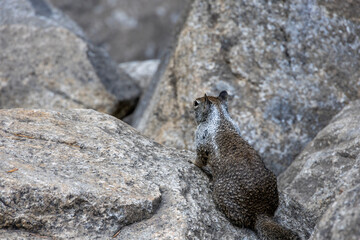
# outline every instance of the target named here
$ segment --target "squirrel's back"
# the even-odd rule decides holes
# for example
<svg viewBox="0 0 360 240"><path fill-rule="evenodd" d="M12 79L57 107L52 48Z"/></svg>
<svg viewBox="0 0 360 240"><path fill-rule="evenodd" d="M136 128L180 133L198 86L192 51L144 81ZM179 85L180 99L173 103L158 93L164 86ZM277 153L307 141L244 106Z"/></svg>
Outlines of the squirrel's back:
<svg viewBox="0 0 360 240"><path fill-rule="evenodd" d="M219 147L215 150L219 152L209 156L209 164L214 171L214 184L213 193L214 199L220 209L233 217L229 218L238 225L250 228L254 228L258 214L266 214L272 216L278 207L279 201L276 176L269 170L265 166L257 152L241 137L237 131L228 125L229 123L224 123L220 125L220 130L214 140Z"/></svg>
<svg viewBox="0 0 360 240"><path fill-rule="evenodd" d="M279 201L276 176L269 170L265 166L262 160L256 151L240 136L240 132L233 120L229 117L227 106L227 94L224 90L218 97L205 96L195 100L194 104L196 120L198 125L196 132L196 143L197 157L195 164L200 167L204 166L208 164L211 169L213 177L213 198L219 209L234 223L239 226L254 229L262 239L298 239L296 234L276 223L272 218L278 206Z"/></svg>

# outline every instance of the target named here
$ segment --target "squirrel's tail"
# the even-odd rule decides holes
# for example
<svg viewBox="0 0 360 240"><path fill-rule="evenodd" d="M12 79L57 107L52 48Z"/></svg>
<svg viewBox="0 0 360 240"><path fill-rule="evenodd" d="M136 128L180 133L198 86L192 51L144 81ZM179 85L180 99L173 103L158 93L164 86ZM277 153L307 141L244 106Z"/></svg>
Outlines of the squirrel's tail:
<svg viewBox="0 0 360 240"><path fill-rule="evenodd" d="M277 223L269 216L262 214L261 214L257 216L257 217L255 225L255 230L259 237L263 240L300 240L299 236L294 232L284 227Z"/></svg>

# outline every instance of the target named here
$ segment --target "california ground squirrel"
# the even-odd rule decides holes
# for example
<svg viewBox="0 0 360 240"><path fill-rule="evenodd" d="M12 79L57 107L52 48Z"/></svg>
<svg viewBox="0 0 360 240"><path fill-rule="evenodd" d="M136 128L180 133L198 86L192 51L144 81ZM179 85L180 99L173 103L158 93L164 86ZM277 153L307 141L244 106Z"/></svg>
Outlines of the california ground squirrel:
<svg viewBox="0 0 360 240"><path fill-rule="evenodd" d="M228 92L222 91L218 97L208 96L197 98L194 102L195 116L197 124L196 137L196 147L197 157L194 164L201 168L207 165L210 167L213 179L213 198L218 207L234 224L255 230L258 235L261 239L274 240L285 239L299 239L297 235L291 231L281 226L272 219L272 217L279 204L279 200L276 176L269 170L265 166L259 155L240 135L239 129L229 115L227 105Z"/></svg>

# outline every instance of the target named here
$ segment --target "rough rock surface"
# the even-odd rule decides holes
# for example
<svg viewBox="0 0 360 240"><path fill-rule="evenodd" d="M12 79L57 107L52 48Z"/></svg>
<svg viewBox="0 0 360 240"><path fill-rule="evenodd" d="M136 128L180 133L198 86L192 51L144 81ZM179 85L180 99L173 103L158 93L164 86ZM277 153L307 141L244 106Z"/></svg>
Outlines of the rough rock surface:
<svg viewBox="0 0 360 240"><path fill-rule="evenodd" d="M117 62L122 62L158 58L169 43L172 38L172 32L180 18L183 11L190 0L109 0L105 1L101 0L79 0L75 1L69 0L51 0L52 3L61 9L77 22L84 30L93 42L104 47Z"/></svg>
<svg viewBox="0 0 360 240"><path fill-rule="evenodd" d="M209 1L195 0L185 23L178 37L176 45L167 62L159 70L159 81L155 83L154 91L144 99L136 113L137 129L161 143L179 148L194 149L193 137L195 128L192 110L192 103L195 98L206 94L216 94L225 89L231 93L232 97L229 108L235 121L239 123L242 134L260 153L269 167L278 174L285 170L305 146L330 120L347 103L360 97L360 56L359 52L360 40L360 27L357 13L350 9L342 9L338 16L336 6L334 11L328 11L326 6L335 1L306 1L224 0L213 0Z"/></svg>
<svg viewBox="0 0 360 240"><path fill-rule="evenodd" d="M155 74L160 63L160 60L156 59L151 59L151 60L127 62L119 64L118 66L121 70L129 75L138 85L142 90L142 92L145 92L151 81L154 75Z"/></svg>
<svg viewBox="0 0 360 240"><path fill-rule="evenodd" d="M139 87L134 83L128 75L117 70L116 66L103 51L93 46L86 41L82 32L77 25L68 18L42 0L5 0L0 2L0 108L13 108L17 107L28 108L48 108L53 109L90 108L122 117L133 108L140 93Z"/></svg>
<svg viewBox="0 0 360 240"><path fill-rule="evenodd" d="M307 232L308 238L317 221L316 229L311 239L359 239L360 201L360 101L358 100L351 103L332 119L328 126L323 129L295 160L283 174L279 176L279 188L284 195L285 202L279 210L280 219L297 215L297 222L293 222L295 228L303 228L303 232Z"/></svg>
<svg viewBox="0 0 360 240"><path fill-rule="evenodd" d="M359 195L360 191L360 187L359 185L354 188L343 193L339 197L336 201L325 213L316 227L313 236L310 238L313 240L327 240L331 239L336 240L358 240L360 236L360 231L359 227L360 221L360 200Z"/></svg>
<svg viewBox="0 0 360 240"><path fill-rule="evenodd" d="M110 238L120 227L122 230L116 239L244 239L253 240L257 239L252 231L235 227L229 223L221 213L217 211L211 197L206 175L192 164L187 162L195 157L192 153L164 147L139 134L136 130L116 118L91 110L70 110L61 113L49 110L2 109L0 113L0 236L34 237L64 239L74 238L103 239Z"/></svg>

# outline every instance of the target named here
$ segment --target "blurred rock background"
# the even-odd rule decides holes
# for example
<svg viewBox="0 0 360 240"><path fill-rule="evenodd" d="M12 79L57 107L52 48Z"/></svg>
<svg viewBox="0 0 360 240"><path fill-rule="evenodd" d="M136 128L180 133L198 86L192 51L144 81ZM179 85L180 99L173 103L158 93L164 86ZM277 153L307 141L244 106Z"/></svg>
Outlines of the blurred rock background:
<svg viewBox="0 0 360 240"><path fill-rule="evenodd" d="M73 19L84 31L90 40L96 45L104 48L117 63L159 58L169 44L175 27L182 15L189 0L79 0L75 1L71 0L49 0L56 6Z"/></svg>

